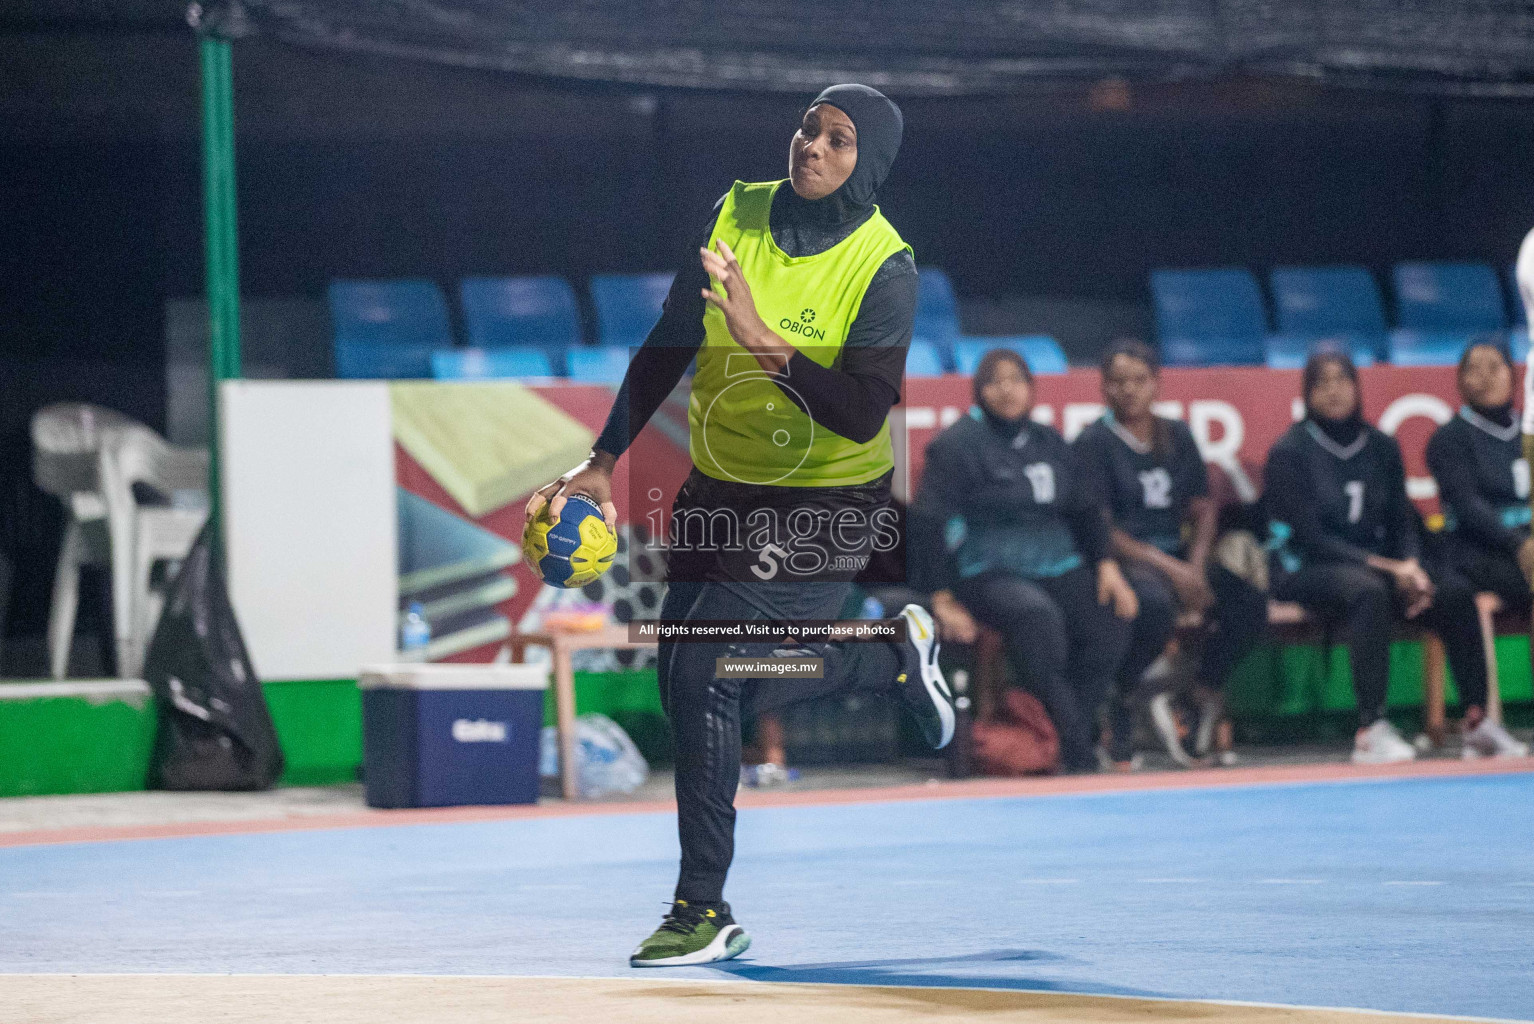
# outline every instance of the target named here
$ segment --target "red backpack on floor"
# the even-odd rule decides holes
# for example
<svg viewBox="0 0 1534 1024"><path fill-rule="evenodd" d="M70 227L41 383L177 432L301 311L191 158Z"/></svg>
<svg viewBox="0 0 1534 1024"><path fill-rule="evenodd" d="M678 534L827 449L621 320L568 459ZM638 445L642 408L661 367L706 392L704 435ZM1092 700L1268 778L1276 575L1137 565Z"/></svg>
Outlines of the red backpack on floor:
<svg viewBox="0 0 1534 1024"><path fill-rule="evenodd" d="M1002 694L997 720L973 724L973 754L975 765L982 774L997 776L1015 776L1052 772L1057 765L1059 746L1057 733L1043 706L1034 696L1019 688L1010 687Z"/></svg>

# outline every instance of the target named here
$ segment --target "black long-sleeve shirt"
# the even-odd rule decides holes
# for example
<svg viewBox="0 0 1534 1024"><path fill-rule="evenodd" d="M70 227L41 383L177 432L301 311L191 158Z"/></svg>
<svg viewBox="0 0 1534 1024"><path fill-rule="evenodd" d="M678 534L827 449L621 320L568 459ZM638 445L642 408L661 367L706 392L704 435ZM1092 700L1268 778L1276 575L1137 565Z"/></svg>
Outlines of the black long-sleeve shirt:
<svg viewBox="0 0 1534 1024"><path fill-rule="evenodd" d="M889 257L874 274L834 367L823 367L798 351L790 359L779 379L794 383L783 392L821 426L858 444L874 438L900 395L906 353L913 328L917 294L917 272L911 255L904 250ZM710 220L684 258L666 299L661 317L631 361L615 403L595 447L616 456L623 453L680 380L705 339L703 317L707 306L701 292L711 285L697 253L711 238L723 197ZM871 209L847 220L827 221L812 204L798 198L790 188L780 188L773 201L769 224L775 243L793 257L820 254L848 237L873 214Z"/></svg>
<svg viewBox="0 0 1534 1024"><path fill-rule="evenodd" d="M928 446L921 484L912 510L910 546L922 544L952 553L946 566L928 565L931 589L941 589L955 580L993 569L1013 572L1032 578L1055 576L1083 564L1094 565L1109 555L1109 532L1099 496L1090 489L1089 475L1078 470L1077 456L1056 430L1030 421L1017 430L1007 430L978 415L970 415L947 428ZM924 529L941 537L918 535Z"/></svg>
<svg viewBox="0 0 1534 1024"><path fill-rule="evenodd" d="M1418 519L1406 493L1404 467L1397 442L1375 428L1363 424L1357 439L1344 446L1335 441L1308 419L1291 427L1271 448L1266 462L1264 496L1271 520L1287 533L1279 558L1286 569L1304 562L1366 562L1370 555L1404 559L1416 558L1419 553Z"/></svg>
<svg viewBox="0 0 1534 1024"><path fill-rule="evenodd" d="M1515 553L1529 533L1527 524L1529 479L1527 465L1523 460L1520 428L1516 416L1510 416L1507 424L1499 424L1467 408L1435 431L1426 448L1426 463L1438 483L1442 506L1457 538L1495 550Z"/></svg>

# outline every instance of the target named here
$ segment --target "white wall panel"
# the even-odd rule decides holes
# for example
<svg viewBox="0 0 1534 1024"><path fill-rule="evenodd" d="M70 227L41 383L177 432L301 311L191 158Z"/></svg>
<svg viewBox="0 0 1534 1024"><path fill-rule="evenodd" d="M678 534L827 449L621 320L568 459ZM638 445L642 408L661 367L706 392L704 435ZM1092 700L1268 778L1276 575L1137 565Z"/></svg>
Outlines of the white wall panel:
<svg viewBox="0 0 1534 1024"><path fill-rule="evenodd" d="M290 382L230 381L220 386L221 474L230 595L257 672L263 680L355 678L361 665L394 661L397 594L397 532L394 461L388 388L384 382Z"/></svg>

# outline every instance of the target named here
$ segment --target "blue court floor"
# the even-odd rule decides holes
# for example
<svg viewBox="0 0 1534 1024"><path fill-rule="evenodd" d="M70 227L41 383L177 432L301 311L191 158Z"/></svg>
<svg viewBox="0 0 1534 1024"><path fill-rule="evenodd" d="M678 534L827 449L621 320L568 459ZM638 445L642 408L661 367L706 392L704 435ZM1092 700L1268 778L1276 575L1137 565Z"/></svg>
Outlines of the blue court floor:
<svg viewBox="0 0 1534 1024"><path fill-rule="evenodd" d="M727 965L664 972L670 977L996 988L1264 1002L1534 1020L1534 774L1087 795L743 809L729 897L755 942L746 959ZM203 972L630 976L625 954L658 923L675 871L674 818L645 813L78 844L0 849L0 972Z"/></svg>

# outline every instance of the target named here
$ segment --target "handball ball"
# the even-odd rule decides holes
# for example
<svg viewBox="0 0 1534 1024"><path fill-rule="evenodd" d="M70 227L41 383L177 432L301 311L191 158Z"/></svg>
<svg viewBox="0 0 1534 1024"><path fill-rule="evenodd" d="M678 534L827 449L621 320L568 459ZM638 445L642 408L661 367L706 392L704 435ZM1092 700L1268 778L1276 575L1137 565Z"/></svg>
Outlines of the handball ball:
<svg viewBox="0 0 1534 1024"><path fill-rule="evenodd" d="M523 551L530 565L547 584L566 589L579 588L595 580L610 568L617 549L617 538L605 522L600 507L586 495L576 494L568 497L559 520L553 521L546 503L527 527L523 538Z"/></svg>

